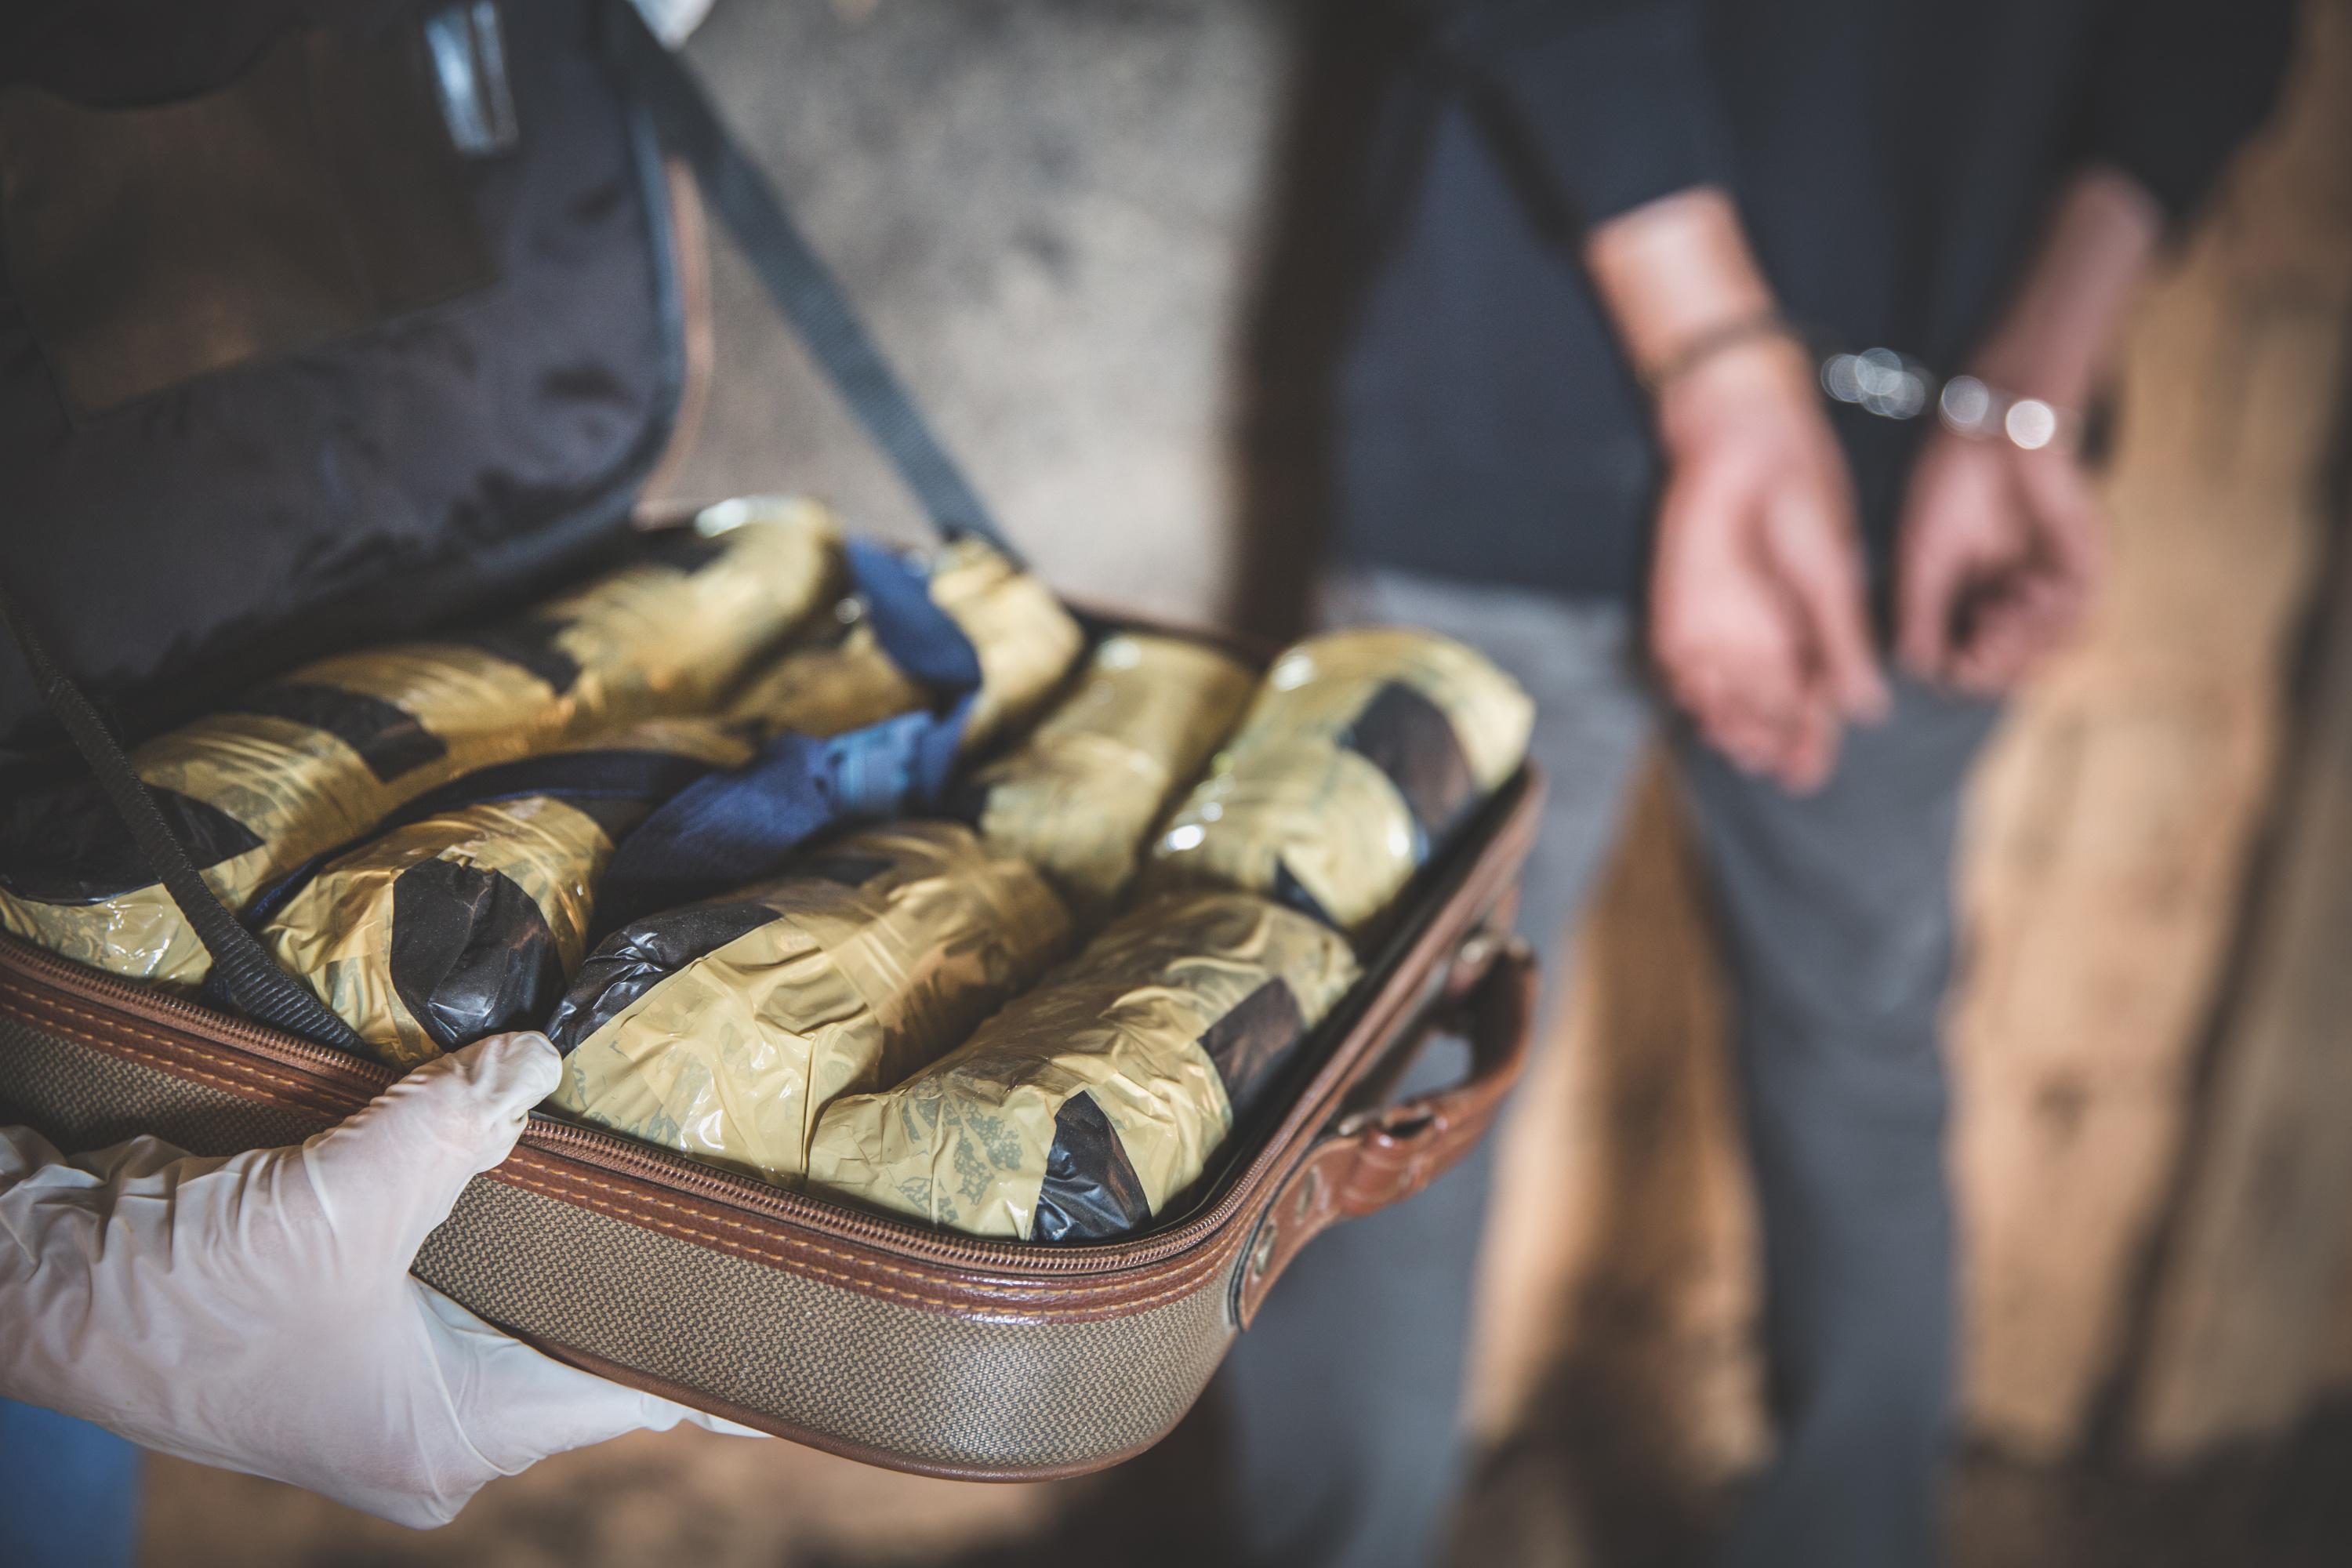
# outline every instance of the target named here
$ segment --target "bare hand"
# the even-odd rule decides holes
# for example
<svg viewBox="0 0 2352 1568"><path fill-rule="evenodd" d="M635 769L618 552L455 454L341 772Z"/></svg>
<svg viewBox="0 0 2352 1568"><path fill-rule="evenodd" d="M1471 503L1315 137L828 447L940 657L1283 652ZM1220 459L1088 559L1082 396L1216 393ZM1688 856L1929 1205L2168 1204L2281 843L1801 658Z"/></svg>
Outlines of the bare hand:
<svg viewBox="0 0 2352 1568"><path fill-rule="evenodd" d="M1913 474L1903 515L1898 563L1898 642L1903 662L1917 675L1978 695L2007 691L2075 635L2105 573L2105 523L2096 497L2074 453L2053 447L2029 452L2000 441L1974 441L1941 432L1931 439Z"/></svg>
<svg viewBox="0 0 2352 1568"><path fill-rule="evenodd" d="M1898 541L1897 644L1904 663L1921 677L1987 696L2007 690L2074 636L2105 572L2105 527L2101 508L2074 452L2056 445L2033 451L1940 433L1930 438L1911 478ZM2062 188L2044 234L2003 317L1972 360L1971 370L1990 384L2066 408L2081 406L2100 382L2129 301L2161 234L2162 209L2137 182L2116 170L2092 167Z"/></svg>
<svg viewBox="0 0 2352 1568"><path fill-rule="evenodd" d="M1717 354L1665 387L1657 414L1669 463L1651 579L1649 633L1652 654L1675 702L1688 712L1706 739L1748 772L1769 775L1794 794L1817 789L1833 769L1843 723L1883 717L1889 697L1872 649L1850 477L1812 384L1810 362L1793 342L1761 341Z"/></svg>

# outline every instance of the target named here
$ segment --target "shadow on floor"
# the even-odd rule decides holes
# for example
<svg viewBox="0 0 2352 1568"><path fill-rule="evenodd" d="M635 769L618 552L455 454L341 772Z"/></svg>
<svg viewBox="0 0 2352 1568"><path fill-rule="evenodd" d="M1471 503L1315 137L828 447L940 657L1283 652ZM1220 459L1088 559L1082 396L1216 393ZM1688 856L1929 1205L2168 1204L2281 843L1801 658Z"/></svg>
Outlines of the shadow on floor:
<svg viewBox="0 0 2352 1568"><path fill-rule="evenodd" d="M1982 1449L1963 1454L1953 1477L1948 1538L1951 1568L2341 1568L2352 1555L2352 1397L2326 1405L2288 1437L2226 1455L2180 1472L2161 1475L2090 1466L2032 1466ZM1676 1472L1670 1438L1650 1431L1606 1375L1569 1371L1554 1384L1554 1396L1582 1403L1491 1457L1468 1500L1454 1561L1484 1568L1675 1568L1704 1563L1710 1530L1733 1500L1724 1489L1696 1489Z"/></svg>

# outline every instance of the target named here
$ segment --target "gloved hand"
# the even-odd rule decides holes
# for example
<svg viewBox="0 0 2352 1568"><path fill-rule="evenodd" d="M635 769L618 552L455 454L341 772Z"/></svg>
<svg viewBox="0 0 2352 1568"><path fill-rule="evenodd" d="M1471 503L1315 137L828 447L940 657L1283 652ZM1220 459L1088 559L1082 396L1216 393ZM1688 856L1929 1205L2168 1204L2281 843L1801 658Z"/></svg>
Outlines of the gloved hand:
<svg viewBox="0 0 2352 1568"><path fill-rule="evenodd" d="M421 1527L447 1521L483 1484L554 1454L643 1427L665 1430L695 1413L560 1363L499 1331L406 1273L422 1239L446 1216L466 1181L506 1157L532 1106L557 1086L560 1058L541 1036L494 1036L418 1068L347 1121L297 1146L204 1160L145 1137L70 1162L28 1130L0 1127L0 1394L83 1417L157 1451L290 1482L401 1523Z"/></svg>

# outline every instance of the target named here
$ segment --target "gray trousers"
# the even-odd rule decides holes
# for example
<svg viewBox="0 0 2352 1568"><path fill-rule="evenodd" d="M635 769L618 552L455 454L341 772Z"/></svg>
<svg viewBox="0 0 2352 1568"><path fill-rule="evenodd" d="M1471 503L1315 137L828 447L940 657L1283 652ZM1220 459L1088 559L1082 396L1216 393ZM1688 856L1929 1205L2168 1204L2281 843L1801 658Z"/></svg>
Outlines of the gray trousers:
<svg viewBox="0 0 2352 1568"><path fill-rule="evenodd" d="M1909 684L1885 724L1850 735L1836 775L1820 794L1801 800L1738 773L1689 736L1665 731L1709 867L1736 997L1738 1073L1763 1239L1767 1355L1780 1436L1776 1457L1733 1522L1722 1560L1739 1568L1909 1568L1937 1558L1938 1466L1951 1408L1954 1352L1953 1222L1942 1151L1948 1097L1937 1026L1955 949L1950 872L1962 779L1996 714ZM1221 1469L1244 1560L1286 1568L1420 1568L1437 1554L1465 1476L1459 1418L1475 1258L1490 1195L1490 1145L1412 1202L1322 1237L1296 1261L1213 1385L1209 1417L1223 1433ZM1622 609L1527 593L1377 574L1335 584L1325 618L1423 624L1484 647L1527 687L1538 706L1532 753L1551 779L1542 834L1527 869L1520 927L1539 950L1551 951L1594 884L1645 741L1660 726Z"/></svg>

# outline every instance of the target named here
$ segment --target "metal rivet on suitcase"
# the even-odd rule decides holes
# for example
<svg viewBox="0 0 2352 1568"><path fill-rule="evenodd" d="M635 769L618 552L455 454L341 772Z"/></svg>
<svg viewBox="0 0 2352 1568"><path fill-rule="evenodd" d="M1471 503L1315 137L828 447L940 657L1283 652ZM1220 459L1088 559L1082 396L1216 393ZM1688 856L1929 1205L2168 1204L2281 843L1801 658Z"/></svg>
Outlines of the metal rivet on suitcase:
<svg viewBox="0 0 2352 1568"><path fill-rule="evenodd" d="M1302 1219L1309 1214L1319 1194L1319 1171L1310 1168L1305 1173L1295 1204L1295 1214Z"/></svg>
<svg viewBox="0 0 2352 1568"><path fill-rule="evenodd" d="M1252 1254L1250 1265L1253 1277L1262 1277L1267 1272L1272 1263L1278 1235L1277 1227L1269 1221L1263 1228Z"/></svg>

